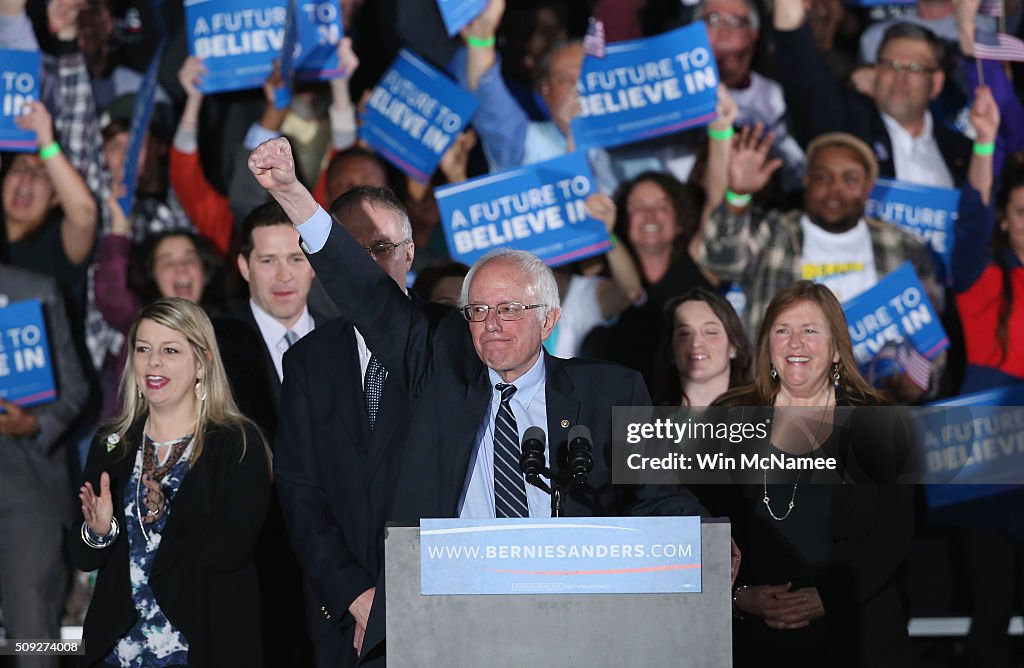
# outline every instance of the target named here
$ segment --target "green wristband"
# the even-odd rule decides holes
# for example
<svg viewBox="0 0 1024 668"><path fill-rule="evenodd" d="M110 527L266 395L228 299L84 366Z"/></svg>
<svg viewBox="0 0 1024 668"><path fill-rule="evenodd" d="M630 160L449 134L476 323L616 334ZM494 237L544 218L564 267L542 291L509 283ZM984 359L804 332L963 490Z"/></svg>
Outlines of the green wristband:
<svg viewBox="0 0 1024 668"><path fill-rule="evenodd" d="M725 141L730 139L734 136L735 132L734 128L730 126L726 129L722 130L715 130L708 126L707 131L708 136L712 139Z"/></svg>
<svg viewBox="0 0 1024 668"><path fill-rule="evenodd" d="M614 233L610 233L609 236L610 243L612 248L616 247L617 246L619 242L617 237Z"/></svg>
<svg viewBox="0 0 1024 668"><path fill-rule="evenodd" d="M493 35L487 38L480 38L467 34L465 40L469 47L480 48L490 48L495 46L496 42L496 37Z"/></svg>
<svg viewBox="0 0 1024 668"><path fill-rule="evenodd" d="M41 160L46 161L60 154L61 153L61 149L59 145L55 140L45 146L39 148L38 154Z"/></svg>
<svg viewBox="0 0 1024 668"><path fill-rule="evenodd" d="M752 194L739 194L735 193L730 190L726 190L724 197L727 203L733 206L742 208L748 206L750 203L752 198Z"/></svg>
<svg viewBox="0 0 1024 668"><path fill-rule="evenodd" d="M989 142L985 143L975 142L972 149L974 155L983 156L990 156L994 154L995 150L995 142Z"/></svg>

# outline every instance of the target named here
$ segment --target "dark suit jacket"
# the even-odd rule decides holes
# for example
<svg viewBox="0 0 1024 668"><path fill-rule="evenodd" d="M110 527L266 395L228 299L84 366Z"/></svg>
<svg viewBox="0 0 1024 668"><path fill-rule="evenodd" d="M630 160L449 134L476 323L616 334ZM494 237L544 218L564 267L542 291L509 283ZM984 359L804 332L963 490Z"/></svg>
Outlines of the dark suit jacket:
<svg viewBox="0 0 1024 668"><path fill-rule="evenodd" d="M809 24L805 24L795 31L774 31L776 46L776 69L777 79L783 88L790 121L789 125L798 141L805 148L814 137L830 131L843 131L856 135L870 146L878 162L880 177L895 178L892 143L877 107L874 101L850 88L843 89L832 77L814 43ZM965 180L971 152L971 141L937 121L933 126L933 134L956 187L960 187Z"/></svg>
<svg viewBox="0 0 1024 668"><path fill-rule="evenodd" d="M339 317L306 336L285 355L285 380L274 472L286 523L296 555L304 570L311 604L310 631L315 641L320 666L328 656L333 666L355 666L357 657L352 647L354 620L346 609L362 592L377 585L383 567L384 524L390 518L397 470L409 431L409 404L399 385L390 374L384 385L374 431L370 430L365 409L359 355L353 326Z"/></svg>
<svg viewBox="0 0 1024 668"><path fill-rule="evenodd" d="M158 603L170 622L182 632L189 644L189 666L262 666L262 648L253 638L260 637L259 593L253 551L264 517L269 494L270 474L264 443L254 429L249 429L243 458L241 431L213 426L207 429L203 452L175 494L149 580ZM100 569L84 628L85 654L79 665L92 666L101 662L137 620L129 576L128 522L138 522L124 514L124 486L130 477L142 436L143 423L139 420L121 440L128 445L128 455L117 460L118 449L108 453L105 441L93 442L84 477L98 491L101 471L110 474L115 516L122 531L112 546L97 550L86 545L79 534L83 519L80 507L70 535L71 554L77 567L86 572Z"/></svg>
<svg viewBox="0 0 1024 668"><path fill-rule="evenodd" d="M393 517L397 521L414 522L425 517L455 517L478 431L486 414L492 391L486 367L476 354L466 321L452 308L414 305L341 226L333 225L325 247L309 257L333 301L366 337L368 346L379 357L412 398L411 435L399 474ZM686 489L669 490L610 485L611 410L614 405L651 405L641 375L613 364L578 359L563 360L545 355L547 427L550 461L557 462L572 425L587 425L593 432L595 466L586 485L574 490L565 503L565 515L616 515L629 513L695 515L704 510ZM383 640L385 605L379 587L364 644L373 647Z"/></svg>
<svg viewBox="0 0 1024 668"><path fill-rule="evenodd" d="M224 366L231 385L233 394L241 412L254 421L262 428L274 447L272 440L277 430L281 400L281 386L270 354L251 309L247 301L213 319L213 323ZM327 321L327 317L310 310L315 326L319 327Z"/></svg>
<svg viewBox="0 0 1024 668"><path fill-rule="evenodd" d="M289 544L279 497L279 485L272 486L267 515L256 549L257 566L259 572L264 634L264 652L267 663L285 668L310 661L305 620L308 615L302 594L303 577L297 559ZM252 311L251 305L247 302L217 317L213 322L223 363L239 409L262 429L275 453L278 449L275 440L280 415L281 385L270 353ZM311 310L315 326L321 326L327 319Z"/></svg>

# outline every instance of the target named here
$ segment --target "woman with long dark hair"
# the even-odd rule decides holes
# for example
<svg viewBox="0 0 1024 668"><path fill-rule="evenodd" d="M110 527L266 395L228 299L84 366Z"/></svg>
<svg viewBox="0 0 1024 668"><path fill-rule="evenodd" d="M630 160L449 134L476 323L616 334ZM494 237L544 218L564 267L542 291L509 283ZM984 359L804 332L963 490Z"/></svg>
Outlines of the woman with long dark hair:
<svg viewBox="0 0 1024 668"><path fill-rule="evenodd" d="M655 373L654 400L660 404L686 406L708 406L727 390L750 383L752 350L738 315L727 300L713 291L698 286L670 300L664 308L664 323L659 355L661 362Z"/></svg>

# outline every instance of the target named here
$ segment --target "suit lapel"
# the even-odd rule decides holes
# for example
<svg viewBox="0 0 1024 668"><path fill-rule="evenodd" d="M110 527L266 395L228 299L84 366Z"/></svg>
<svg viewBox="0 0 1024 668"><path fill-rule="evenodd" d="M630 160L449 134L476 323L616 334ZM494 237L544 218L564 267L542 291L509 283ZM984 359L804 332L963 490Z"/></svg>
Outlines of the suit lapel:
<svg viewBox="0 0 1024 668"><path fill-rule="evenodd" d="M366 450L371 442L363 395L361 368L354 327L347 325L341 330L339 343L341 347L340 354L330 356L331 361L336 365L334 376L335 382L342 386L340 392L332 392L335 402L335 406L344 434L337 434L340 443L342 438L355 447L345 449L345 452L355 451L365 459L368 455ZM340 452L339 448L331 448L336 452Z"/></svg>
<svg viewBox="0 0 1024 668"><path fill-rule="evenodd" d="M491 389L486 366L479 362L474 353L473 363L465 385L465 392L458 410L463 417L451 416L454 426L451 442L441 444L440 458L441 466L440 474L445 482L442 486L442 493L446 495L441 501L440 516L453 516L458 510L458 502L462 492L480 428L486 416L491 396Z"/></svg>
<svg viewBox="0 0 1024 668"><path fill-rule="evenodd" d="M579 423L580 403L574 396L575 387L565 370L561 360L544 352L546 381L545 392L546 399L548 454L548 464L551 469L561 468L558 458L563 445L567 443L568 430Z"/></svg>
<svg viewBox="0 0 1024 668"><path fill-rule="evenodd" d="M246 323L255 333L263 355L264 365L273 400L273 405L279 409L281 402L281 383L274 365L272 357L267 344L257 323L253 314L251 305L246 304L242 310L242 318Z"/></svg>

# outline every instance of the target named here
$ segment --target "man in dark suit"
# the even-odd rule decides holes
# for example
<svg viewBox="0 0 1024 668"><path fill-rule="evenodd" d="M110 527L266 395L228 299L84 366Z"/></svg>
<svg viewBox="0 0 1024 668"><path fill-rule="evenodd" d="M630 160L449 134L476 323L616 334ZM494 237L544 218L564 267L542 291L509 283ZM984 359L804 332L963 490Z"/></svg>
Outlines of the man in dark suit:
<svg viewBox="0 0 1024 668"><path fill-rule="evenodd" d="M298 340L326 321L325 317L308 309L307 299L314 273L298 245L298 236L278 204L270 202L254 208L243 221L241 246L237 259L237 267L249 286L249 301L215 319L214 326L226 371L236 400L242 412L261 427L276 452L273 436L277 432L281 395L283 354ZM305 666L311 661L304 612L301 569L286 539L285 524L274 488L266 519L256 550L261 589L264 653L268 666Z"/></svg>
<svg viewBox="0 0 1024 668"><path fill-rule="evenodd" d="M846 131L858 137L870 146L878 163L880 176L929 186L960 187L965 179L972 143L961 134L944 126L940 119L932 117L927 107L942 91L945 80L945 50L941 42L927 29L911 24L898 24L887 30L879 50L874 75L872 98L838 84L828 71L823 56L816 50L803 0L781 0L774 4L774 35L777 56L776 73L785 94L791 127L804 148L816 137L827 132Z"/></svg>
<svg viewBox="0 0 1024 668"><path fill-rule="evenodd" d="M616 515L626 513L693 515L704 510L686 489L659 490L610 484L611 410L616 405L649 405L650 400L640 375L615 365L578 359L562 360L544 354L541 346L560 316L557 286L549 269L529 253L506 252L477 261L464 283L461 310L412 304L367 256L357 240L336 225L295 178L293 160L288 142L271 141L260 146L250 157L250 169L298 226L306 251L335 303L366 337L367 344L390 371L389 380L405 388L413 402L409 441L403 454L392 518L410 522L425 517L550 516L548 506L526 487L523 476L508 470L506 452L518 449L522 434L530 425L544 425L549 440L548 461L557 462L564 451L570 427L583 424L593 429L594 468L586 484L574 489L565 502L565 515ZM380 203L394 196L387 191L354 191L342 196L332 206L332 213L347 226L370 220L398 219L399 214ZM380 582L364 640L365 652L377 651L384 632L383 590Z"/></svg>
<svg viewBox="0 0 1024 668"><path fill-rule="evenodd" d="M381 366L374 346L364 341L364 331L342 316L321 327L286 356L281 422L274 470L292 543L303 567L315 616L310 621L317 666L355 666L378 580L383 570L383 528L391 513L396 474L409 431L409 405L400 384L394 381L388 365ZM379 215L357 218L338 216L355 242L358 257L383 269L384 278L404 302L407 273L414 259L411 224L399 201L375 199L375 210ZM384 660L364 657L363 665Z"/></svg>

